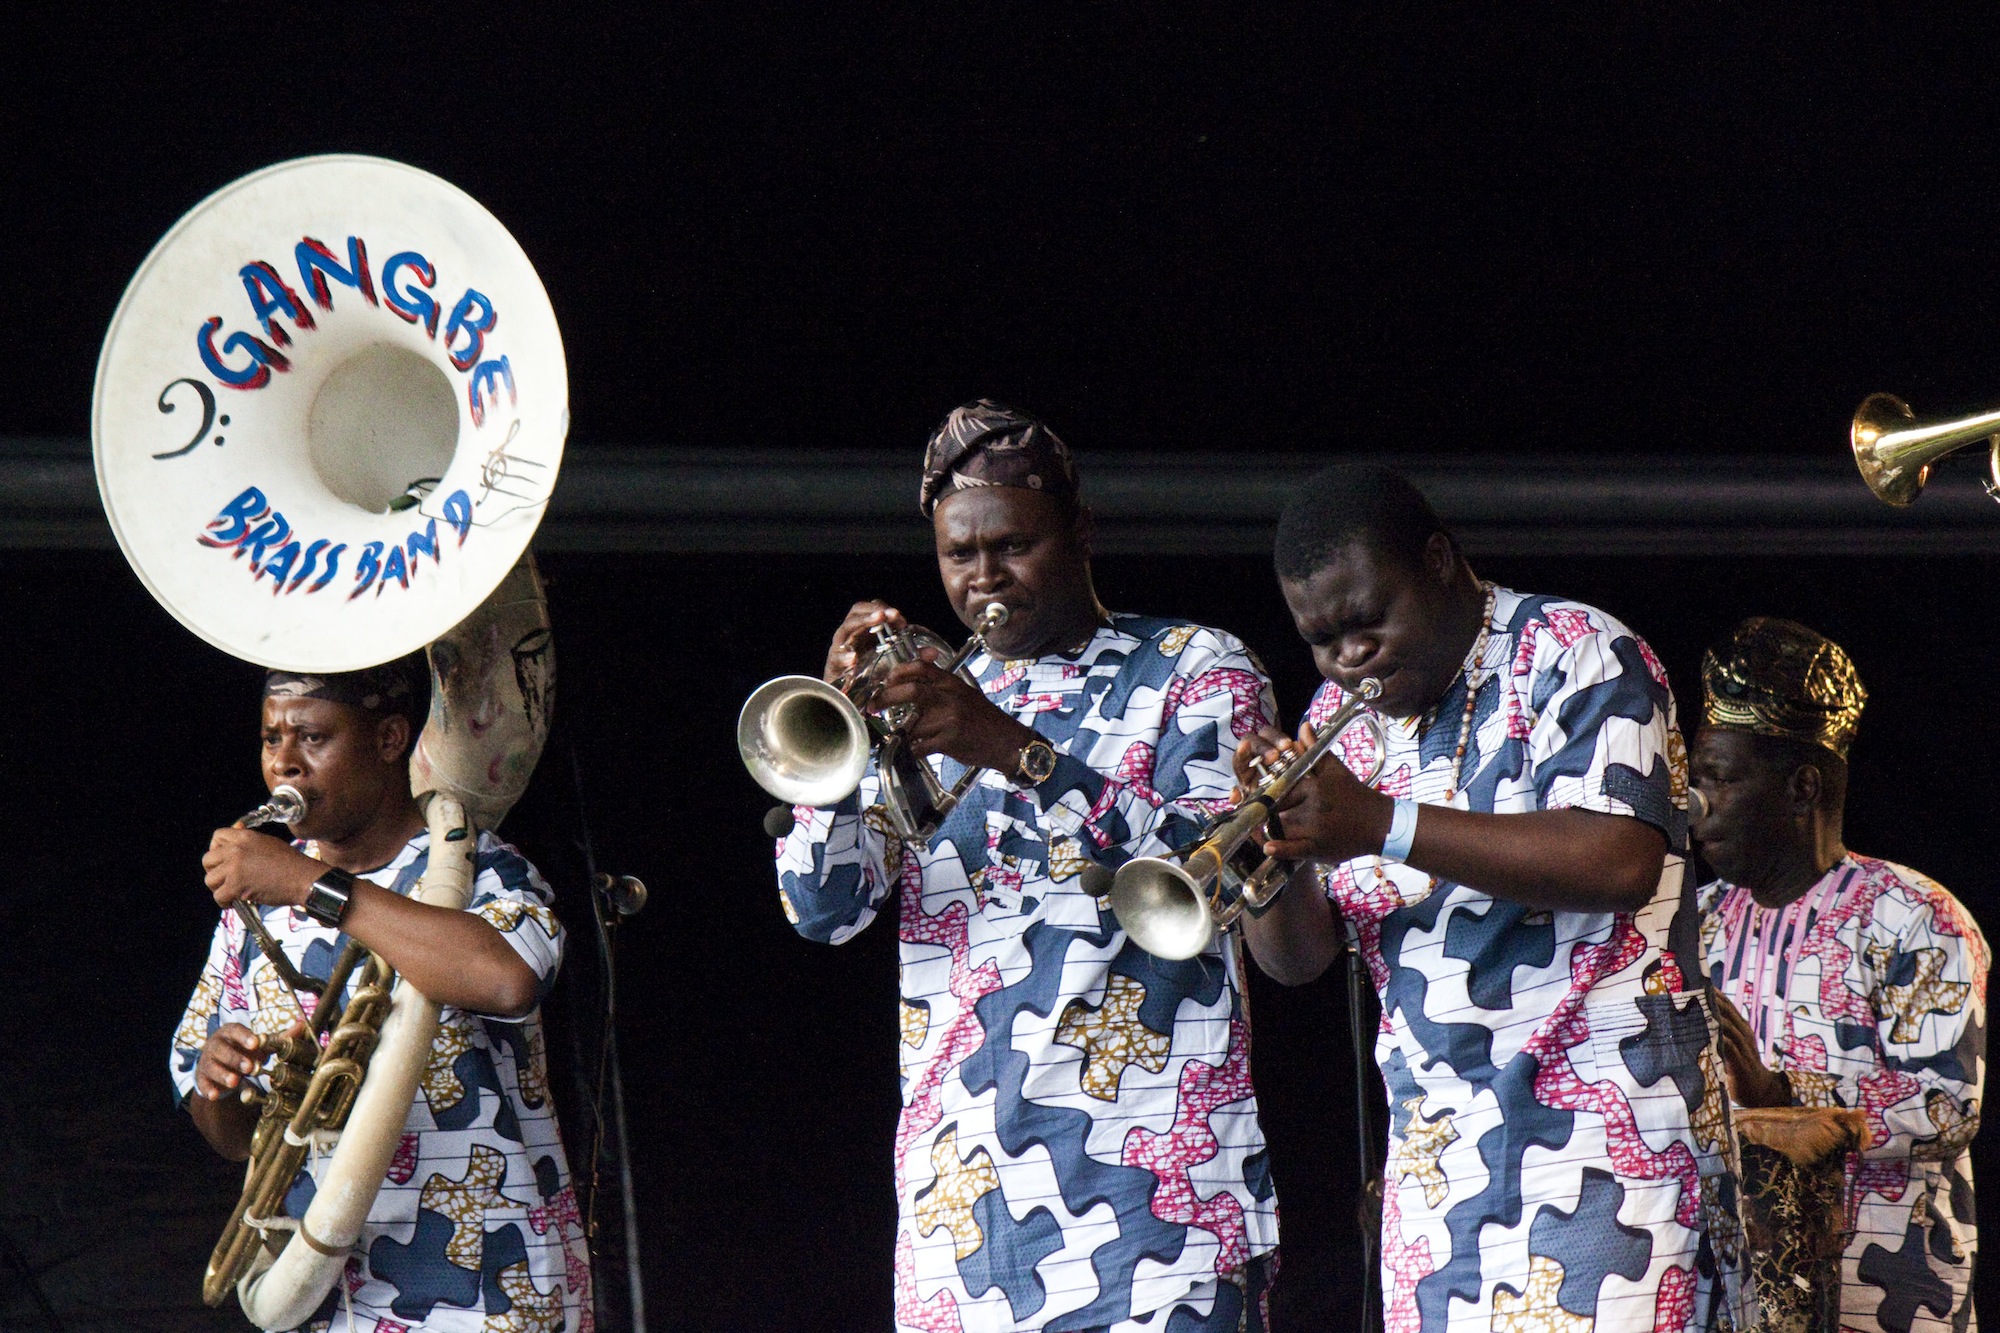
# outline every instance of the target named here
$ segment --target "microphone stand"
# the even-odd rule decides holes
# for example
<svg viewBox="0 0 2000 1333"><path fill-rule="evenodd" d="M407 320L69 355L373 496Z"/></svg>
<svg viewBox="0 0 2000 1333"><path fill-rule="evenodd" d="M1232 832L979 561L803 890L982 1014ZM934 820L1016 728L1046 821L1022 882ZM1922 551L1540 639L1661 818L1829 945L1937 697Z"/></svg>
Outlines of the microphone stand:
<svg viewBox="0 0 2000 1333"><path fill-rule="evenodd" d="M1365 967L1357 929L1344 915L1340 917L1345 943L1349 1025L1353 1052L1358 1158L1357 1178L1362 1202L1360 1224L1363 1263L1360 1326L1364 1333L1383 1328L1380 1289L1381 1190L1386 1189L1386 1180L1374 1173L1374 1147L1377 1138L1369 1089L1371 1075L1375 1075L1363 1023L1363 972ZM1375 1223L1372 1231L1364 1222L1372 1210ZM1374 1208L1367 1207L1372 1189Z"/></svg>
<svg viewBox="0 0 2000 1333"><path fill-rule="evenodd" d="M590 1218L586 1231L595 1256L596 1176L602 1156L605 1126L604 1104L608 1092L620 1188L631 1333L646 1333L642 1276L639 1258L637 1210L617 1036L615 949L617 924L642 908L647 894L643 885L629 876L613 876L599 873L585 807L581 767L574 741L565 735L577 807L580 851L585 862L602 984L602 1030L593 1096Z"/></svg>

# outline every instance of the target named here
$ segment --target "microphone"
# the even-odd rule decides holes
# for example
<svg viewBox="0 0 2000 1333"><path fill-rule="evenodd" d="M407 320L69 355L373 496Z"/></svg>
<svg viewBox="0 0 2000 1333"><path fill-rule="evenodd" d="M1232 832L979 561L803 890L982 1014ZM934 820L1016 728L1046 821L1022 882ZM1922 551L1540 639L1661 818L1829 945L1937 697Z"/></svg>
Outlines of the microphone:
<svg viewBox="0 0 2000 1333"><path fill-rule="evenodd" d="M1687 817L1690 825L1700 822L1706 818L1709 812L1709 802L1699 789L1690 784L1687 789Z"/></svg>
<svg viewBox="0 0 2000 1333"><path fill-rule="evenodd" d="M771 808L763 818L762 825L768 836L775 840L787 837L797 823L791 807L782 804Z"/></svg>
<svg viewBox="0 0 2000 1333"><path fill-rule="evenodd" d="M1080 886L1084 892L1096 897L1102 897L1110 893L1115 878L1113 872L1095 860L1090 860L1079 873Z"/></svg>
<svg viewBox="0 0 2000 1333"><path fill-rule="evenodd" d="M628 875L614 876L600 872L594 879L593 886L620 917L633 917L646 905L649 890L638 878Z"/></svg>

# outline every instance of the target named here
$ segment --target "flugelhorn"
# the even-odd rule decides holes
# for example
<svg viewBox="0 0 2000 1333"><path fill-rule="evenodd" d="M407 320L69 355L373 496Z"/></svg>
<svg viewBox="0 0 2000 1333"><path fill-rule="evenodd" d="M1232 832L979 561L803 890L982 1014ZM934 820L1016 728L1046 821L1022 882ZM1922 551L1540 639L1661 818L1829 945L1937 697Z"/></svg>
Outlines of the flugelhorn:
<svg viewBox="0 0 2000 1333"><path fill-rule="evenodd" d="M1866 398L1855 413L1850 430L1851 449L1864 482L1883 502L1902 507L1914 501L1929 480L1931 468L1944 456L1969 445L1986 443L1989 447L1987 492L2000 499L2000 410L1936 422L1918 423L1910 406L1895 395L1878 392Z"/></svg>
<svg viewBox="0 0 2000 1333"><path fill-rule="evenodd" d="M1121 928L1147 952L1169 961L1191 958L1205 950L1218 933L1231 928L1245 912L1260 916L1282 891L1292 867L1277 858L1254 858L1255 839L1281 801L1352 725L1364 726L1374 739L1375 759L1362 781L1371 785L1378 777L1387 752L1380 722L1365 706L1380 694L1380 682L1371 677L1362 680L1352 696L1315 733L1313 742L1270 773L1257 790L1235 808L1212 819L1191 849L1175 858L1141 857L1128 861L1115 873L1110 893L1111 908Z"/></svg>
<svg viewBox="0 0 2000 1333"><path fill-rule="evenodd" d="M834 684L803 675L782 676L765 683L749 696L738 718L739 753L754 780L773 797L792 806L827 807L838 803L856 790L873 754L882 783L882 804L893 833L906 841L926 841L970 788L980 770L970 768L948 789L928 761L907 751L905 732L914 715L909 704L879 710L876 701L892 669L933 653L941 670L956 673L985 646L985 637L1006 622L1008 609L995 601L981 612L970 638L954 653L941 637L921 626L873 626L874 644L858 649L855 664Z"/></svg>

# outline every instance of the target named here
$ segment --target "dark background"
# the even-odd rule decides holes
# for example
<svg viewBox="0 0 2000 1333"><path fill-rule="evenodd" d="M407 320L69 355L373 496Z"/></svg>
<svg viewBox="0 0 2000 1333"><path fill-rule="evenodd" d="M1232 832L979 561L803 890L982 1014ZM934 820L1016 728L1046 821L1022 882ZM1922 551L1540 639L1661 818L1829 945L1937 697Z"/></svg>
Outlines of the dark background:
<svg viewBox="0 0 2000 1333"><path fill-rule="evenodd" d="M1929 411L1991 404L1999 111L1990 92L1994 42L1960 10L1620 6L1616 13L1367 7L1294 14L1227 7L876 7L864 13L690 3L636 17L515 18L493 8L422 21L384 9L65 10L60 31L0 31L0 435L83 437L98 341L129 273L179 214L244 171L307 152L366 151L426 166L482 199L522 240L557 305L572 369L573 445L907 448L954 402L989 393L1045 413L1088 461L1092 449L1568 454L1582 475L1604 456L1837 452L1854 402L1890 388ZM775 906L758 794L727 744L740 699L768 675L812 667L846 603L876 593L947 626L934 575L921 561L829 553L821 559L564 554L546 558L563 668L559 726L578 745L600 858L651 882L655 899L625 938L623 1030L653 1328L870 1330L889 1326L894 935L880 926L840 951L795 939ZM154 605L115 553L0 552L12 685L0 750L11 882L0 896L0 1326L44 1328L36 1287L68 1329L242 1328L193 1307L201 1262L236 1185L167 1100L165 1049L213 922L196 867L207 833L254 798L253 670L198 643ZM1992 920L1992 559L1709 558L1483 560L1484 574L1601 603L1652 639L1687 701L1701 644L1750 611L1801 617L1851 648L1874 695L1855 760L1850 842L1928 870ZM1349 1319L1354 1287L1352 1085L1342 989L1331 979L1297 992L1257 985L1257 1073L1284 1211L1283 1327L1318 1330ZM1107 603L1220 623L1262 651L1293 714L1313 683L1262 560L1118 557L1098 561ZM575 806L556 756L507 830L551 868L574 863Z"/></svg>

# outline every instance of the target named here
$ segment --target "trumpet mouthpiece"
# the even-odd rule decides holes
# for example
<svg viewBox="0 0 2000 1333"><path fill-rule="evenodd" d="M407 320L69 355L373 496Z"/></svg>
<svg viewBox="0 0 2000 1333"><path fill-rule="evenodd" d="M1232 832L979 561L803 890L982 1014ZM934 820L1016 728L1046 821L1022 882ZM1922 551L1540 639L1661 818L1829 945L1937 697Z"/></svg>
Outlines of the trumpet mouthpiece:
<svg viewBox="0 0 2000 1333"><path fill-rule="evenodd" d="M1006 605L998 602L993 602L988 604L980 615L977 628L979 633L983 634L1004 625L1008 620L1010 613Z"/></svg>

